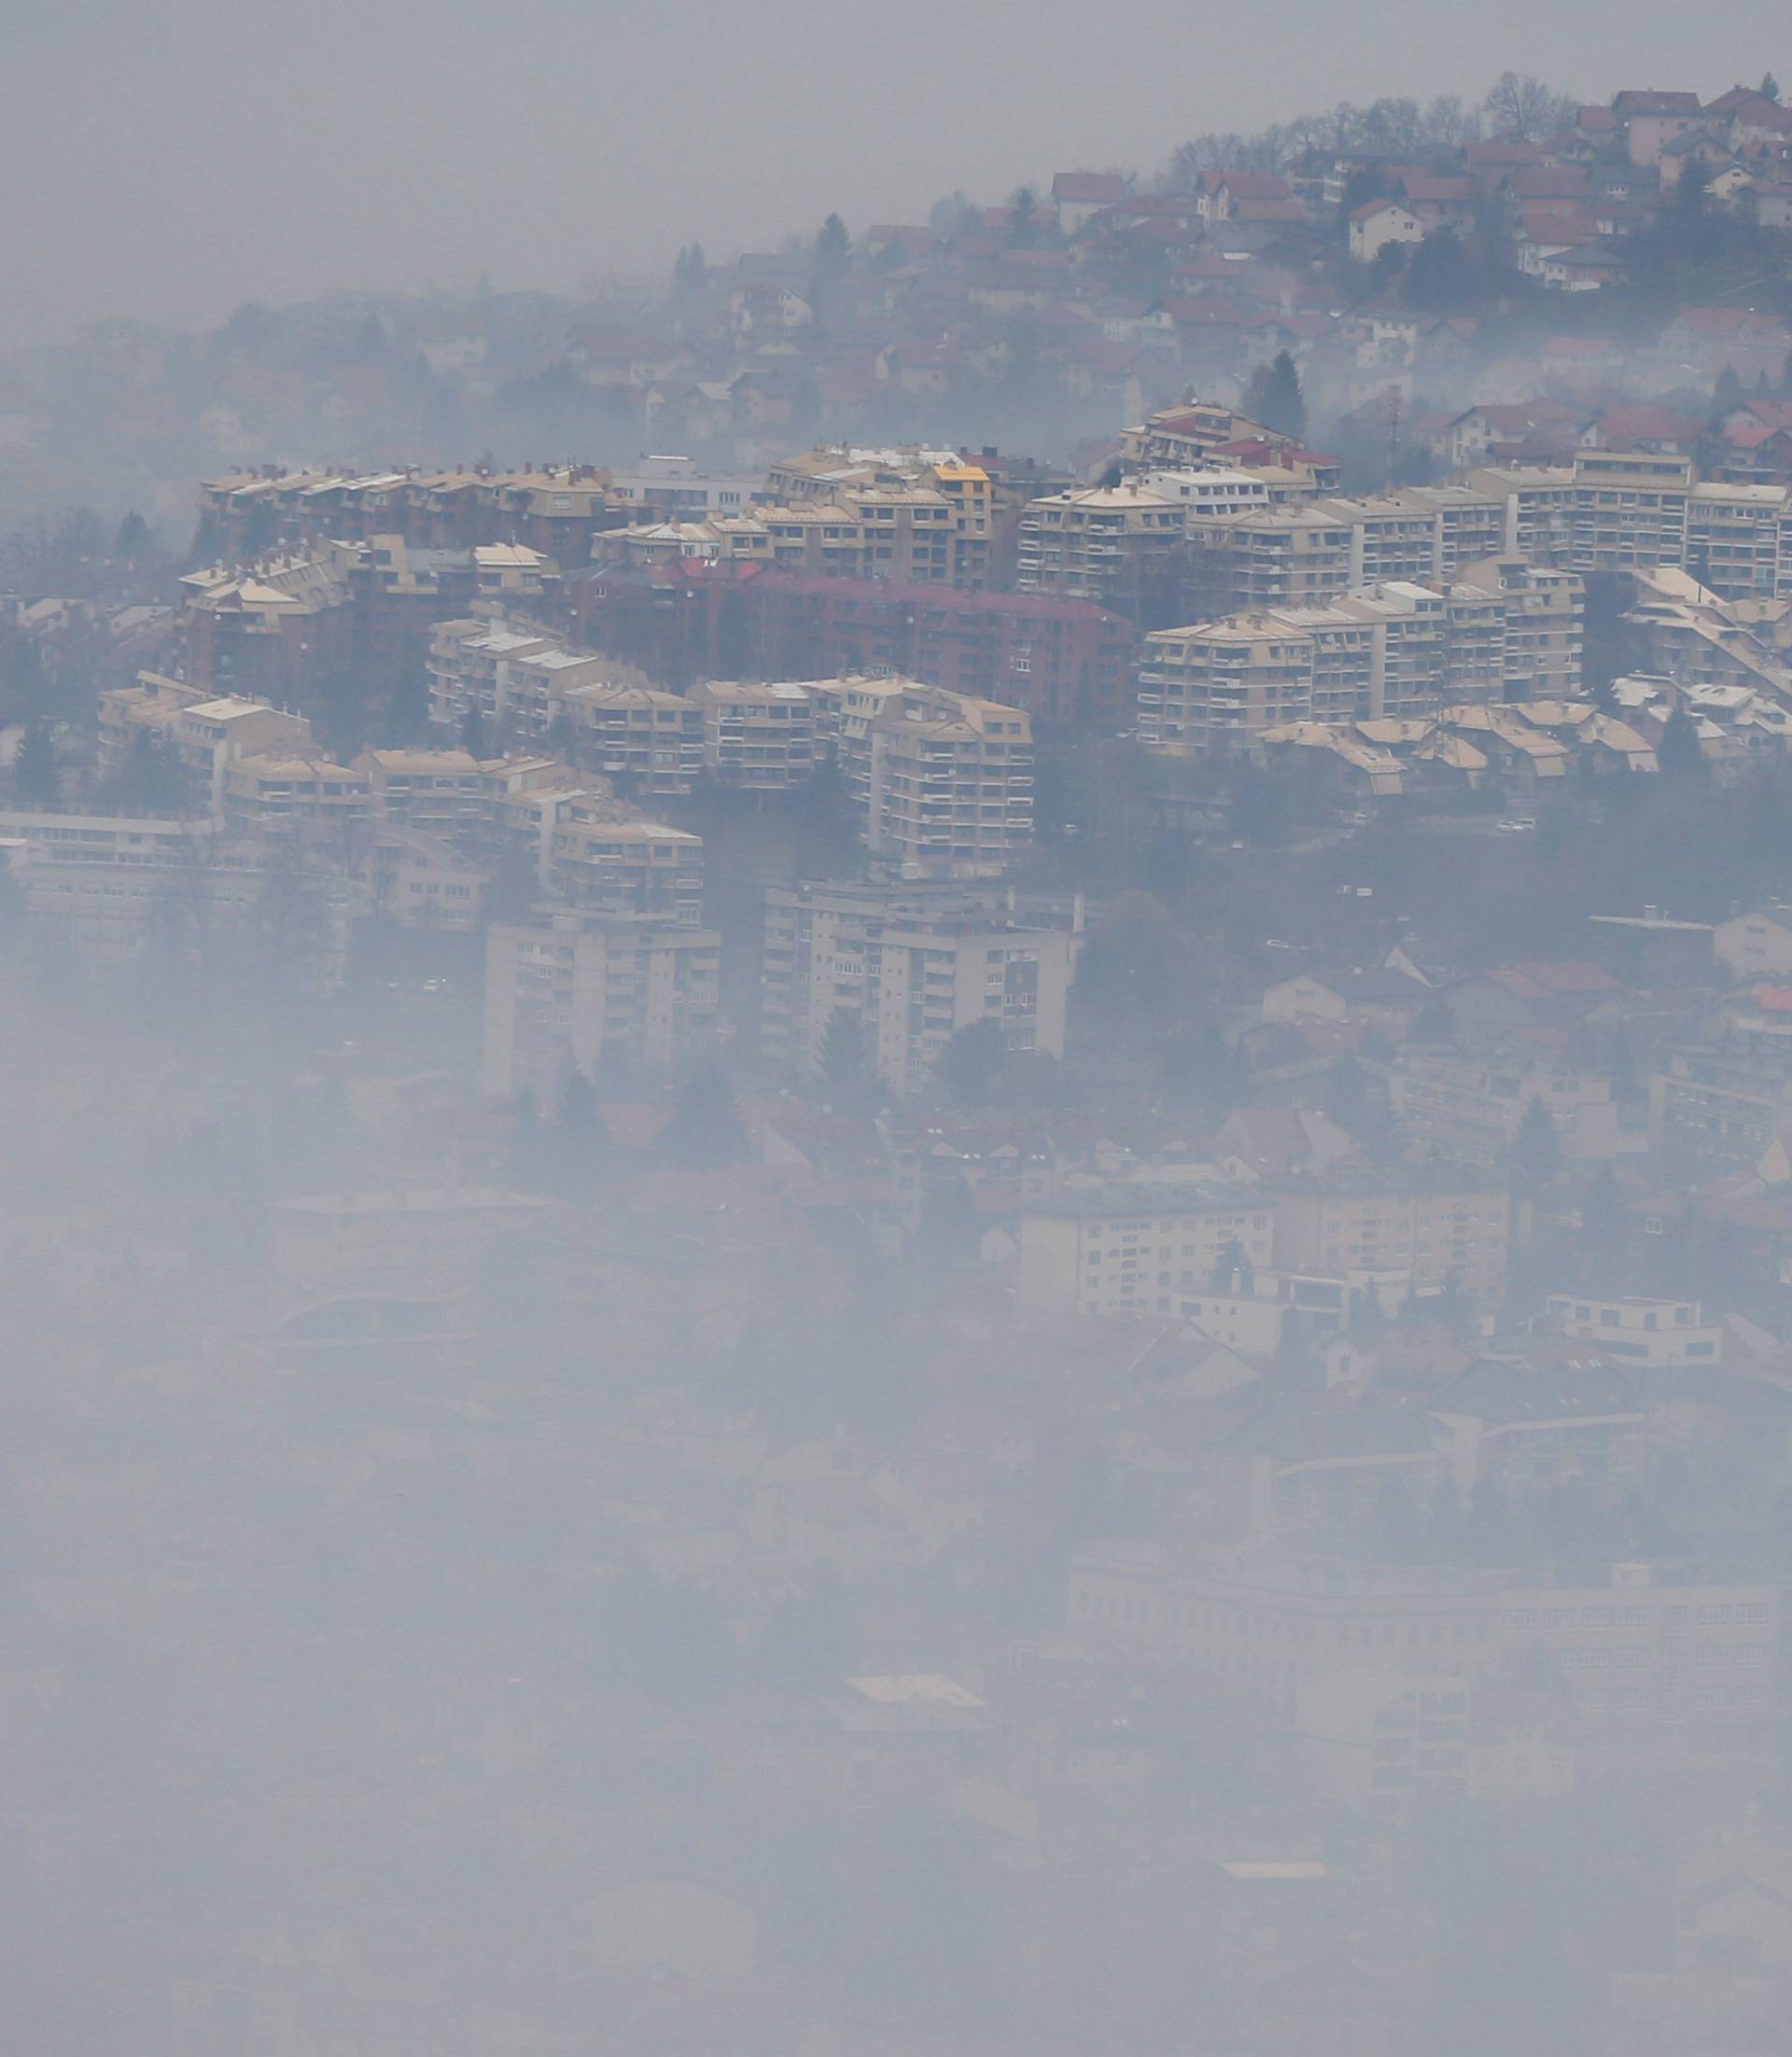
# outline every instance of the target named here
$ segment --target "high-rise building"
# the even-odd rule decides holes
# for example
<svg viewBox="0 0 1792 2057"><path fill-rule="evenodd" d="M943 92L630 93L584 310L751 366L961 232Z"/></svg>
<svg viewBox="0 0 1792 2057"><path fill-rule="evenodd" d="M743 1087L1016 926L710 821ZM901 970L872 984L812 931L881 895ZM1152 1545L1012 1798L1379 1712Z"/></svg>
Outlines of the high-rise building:
<svg viewBox="0 0 1792 2057"><path fill-rule="evenodd" d="M818 731L832 744L869 852L907 878L996 877L1029 847L1032 833L1033 751L1029 718L1016 707L899 679L848 679L812 682L809 689L818 710Z"/></svg>

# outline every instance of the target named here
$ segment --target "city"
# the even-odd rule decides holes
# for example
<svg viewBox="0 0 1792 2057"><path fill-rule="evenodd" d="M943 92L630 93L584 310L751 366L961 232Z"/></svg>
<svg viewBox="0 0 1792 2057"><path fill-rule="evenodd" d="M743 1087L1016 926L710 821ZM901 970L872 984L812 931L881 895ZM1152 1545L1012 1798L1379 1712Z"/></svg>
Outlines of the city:
<svg viewBox="0 0 1792 2057"><path fill-rule="evenodd" d="M245 305L204 340L117 323L0 364L0 1139L7 1928L22 2049L171 2057L567 2057L594 2050L845 2057L1402 2057L1422 2050L1770 2057L1792 2008L1792 118L1771 76L1575 98L1508 71L1480 103L1395 100L1183 144L1159 171L1062 168L990 206L955 195L917 224L823 224L770 255L681 248L670 278L571 308L510 292Z"/></svg>

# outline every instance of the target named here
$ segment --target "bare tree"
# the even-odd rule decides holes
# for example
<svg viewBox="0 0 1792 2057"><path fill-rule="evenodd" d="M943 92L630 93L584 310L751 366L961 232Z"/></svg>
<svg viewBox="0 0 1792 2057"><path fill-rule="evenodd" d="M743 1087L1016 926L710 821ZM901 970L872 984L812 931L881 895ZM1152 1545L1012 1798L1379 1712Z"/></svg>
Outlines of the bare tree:
<svg viewBox="0 0 1792 2057"><path fill-rule="evenodd" d="M1536 77L1506 70L1490 90L1482 108L1495 135L1533 141L1554 132L1572 113L1575 103L1557 94Z"/></svg>

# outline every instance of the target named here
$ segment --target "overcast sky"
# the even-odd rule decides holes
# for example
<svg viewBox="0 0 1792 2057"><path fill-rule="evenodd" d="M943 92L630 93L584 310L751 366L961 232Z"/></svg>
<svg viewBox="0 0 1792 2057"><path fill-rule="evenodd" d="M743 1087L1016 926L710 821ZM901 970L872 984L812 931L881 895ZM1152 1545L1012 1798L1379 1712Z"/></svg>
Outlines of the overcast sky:
<svg viewBox="0 0 1792 2057"><path fill-rule="evenodd" d="M716 252L765 245L838 208L855 231L870 220L916 218L954 187L991 200L1059 167L1117 163L1155 169L1183 136L1212 127L1248 128L1344 98L1479 91L1507 64L1592 98L1623 85L1689 86L1712 93L1777 64L1792 83L1792 16L1766 0L1516 0L1468 8L1430 0L0 0L0 343L48 339L101 315L207 325L245 299L298 300L328 287L458 285L487 272L496 285L569 290L591 273L659 267L693 236Z"/></svg>

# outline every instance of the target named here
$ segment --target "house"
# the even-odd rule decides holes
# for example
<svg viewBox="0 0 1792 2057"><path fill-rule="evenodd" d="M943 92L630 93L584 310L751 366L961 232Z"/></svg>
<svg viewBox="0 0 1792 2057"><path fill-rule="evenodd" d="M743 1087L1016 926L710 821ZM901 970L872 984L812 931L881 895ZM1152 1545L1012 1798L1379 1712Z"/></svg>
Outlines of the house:
<svg viewBox="0 0 1792 2057"><path fill-rule="evenodd" d="M1068 235L1077 235L1094 217L1129 198L1130 183L1125 175L1114 172L1069 171L1057 173L1052 180L1051 198L1058 227Z"/></svg>
<svg viewBox="0 0 1792 2057"><path fill-rule="evenodd" d="M1623 90L1615 95L1610 106L1631 165L1642 167L1658 167L1666 147L1688 131L1701 126L1705 116L1696 91L1646 90Z"/></svg>
<svg viewBox="0 0 1792 2057"><path fill-rule="evenodd" d="M1350 217L1349 245L1351 257L1359 263L1372 263L1383 248L1392 244L1415 244L1424 241L1426 226L1409 207L1390 199L1369 201L1352 211Z"/></svg>

